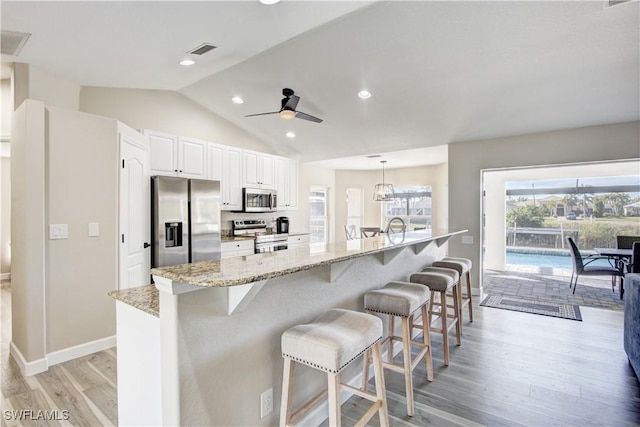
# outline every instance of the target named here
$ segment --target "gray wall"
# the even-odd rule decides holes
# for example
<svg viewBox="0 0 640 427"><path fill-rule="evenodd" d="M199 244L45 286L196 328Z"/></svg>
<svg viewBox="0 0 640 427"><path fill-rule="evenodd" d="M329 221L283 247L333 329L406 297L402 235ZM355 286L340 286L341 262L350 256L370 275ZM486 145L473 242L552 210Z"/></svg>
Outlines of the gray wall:
<svg viewBox="0 0 640 427"><path fill-rule="evenodd" d="M462 244L460 235L451 239L449 245L449 255L469 258L474 262L473 279L474 287L479 286L481 244L480 240L481 222L481 171L487 169L564 164L640 158L640 122L630 122L510 137L480 141L464 142L449 144L449 226L454 229L467 228L474 239L474 245ZM612 175L616 174L615 165L612 169Z"/></svg>

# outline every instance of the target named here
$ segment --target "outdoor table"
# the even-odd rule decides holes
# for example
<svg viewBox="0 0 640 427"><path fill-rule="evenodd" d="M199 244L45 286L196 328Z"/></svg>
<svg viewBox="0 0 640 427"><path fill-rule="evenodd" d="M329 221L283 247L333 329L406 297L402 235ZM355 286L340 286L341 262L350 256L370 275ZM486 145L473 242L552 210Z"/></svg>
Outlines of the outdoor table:
<svg viewBox="0 0 640 427"><path fill-rule="evenodd" d="M626 260L630 260L632 256L632 249L606 248L594 248L594 250L598 255L608 257L614 259L620 270L623 275L620 280L620 299L623 299L624 289L623 285L624 281L624 263L617 261Z"/></svg>
<svg viewBox="0 0 640 427"><path fill-rule="evenodd" d="M373 237L379 235L381 231L379 227L360 227L360 232L362 237L364 238L369 237Z"/></svg>

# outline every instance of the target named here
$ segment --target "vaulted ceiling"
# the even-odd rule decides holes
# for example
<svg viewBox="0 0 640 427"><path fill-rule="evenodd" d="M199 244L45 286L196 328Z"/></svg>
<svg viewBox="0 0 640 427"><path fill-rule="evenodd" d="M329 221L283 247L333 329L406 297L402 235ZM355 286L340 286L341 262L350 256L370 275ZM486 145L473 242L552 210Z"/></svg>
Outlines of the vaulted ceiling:
<svg viewBox="0 0 640 427"><path fill-rule="evenodd" d="M82 85L176 90L268 143L280 154L308 161L342 158L363 159L365 155L405 150L428 149L450 143L640 119L639 5L637 0L610 7L607 1L459 1L323 2L286 0L268 7L255 1L137 2L57 2L1 1L2 29L33 34L18 57L3 55L3 61L27 62ZM284 120L275 115L246 118L247 114L279 110L283 87L293 88L300 97L298 109L325 120L319 124L298 119ZM186 69L178 64L186 52L207 41L219 47L197 58L196 64ZM408 151L414 164L434 162L438 151ZM356 93L367 88L373 95L368 99L359 99ZM236 94L245 100L241 105L230 102ZM376 159L367 159L373 168L379 165ZM286 131L294 131L296 138L285 137Z"/></svg>

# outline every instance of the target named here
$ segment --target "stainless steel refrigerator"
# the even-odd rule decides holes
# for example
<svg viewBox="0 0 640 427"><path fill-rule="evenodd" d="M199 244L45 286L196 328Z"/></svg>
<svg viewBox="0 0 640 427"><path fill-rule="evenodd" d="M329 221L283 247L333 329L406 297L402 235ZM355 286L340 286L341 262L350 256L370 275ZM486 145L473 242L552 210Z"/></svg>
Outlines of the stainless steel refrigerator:
<svg viewBox="0 0 640 427"><path fill-rule="evenodd" d="M160 176L152 176L151 180L152 246L152 268L210 260L219 260L221 255L220 216L220 182L216 181Z"/></svg>

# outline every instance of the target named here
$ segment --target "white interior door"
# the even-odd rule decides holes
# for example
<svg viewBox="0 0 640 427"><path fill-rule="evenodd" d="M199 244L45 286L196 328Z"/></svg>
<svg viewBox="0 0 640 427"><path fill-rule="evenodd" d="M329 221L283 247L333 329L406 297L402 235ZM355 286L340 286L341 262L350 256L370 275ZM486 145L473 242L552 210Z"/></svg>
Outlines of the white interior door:
<svg viewBox="0 0 640 427"><path fill-rule="evenodd" d="M149 149L130 136L120 133L121 166L120 174L120 247L119 289L123 289L150 284L150 198Z"/></svg>
<svg viewBox="0 0 640 427"><path fill-rule="evenodd" d="M355 225L356 235L359 235L359 230L362 225L363 221L363 192L362 188L347 188L347 225Z"/></svg>

